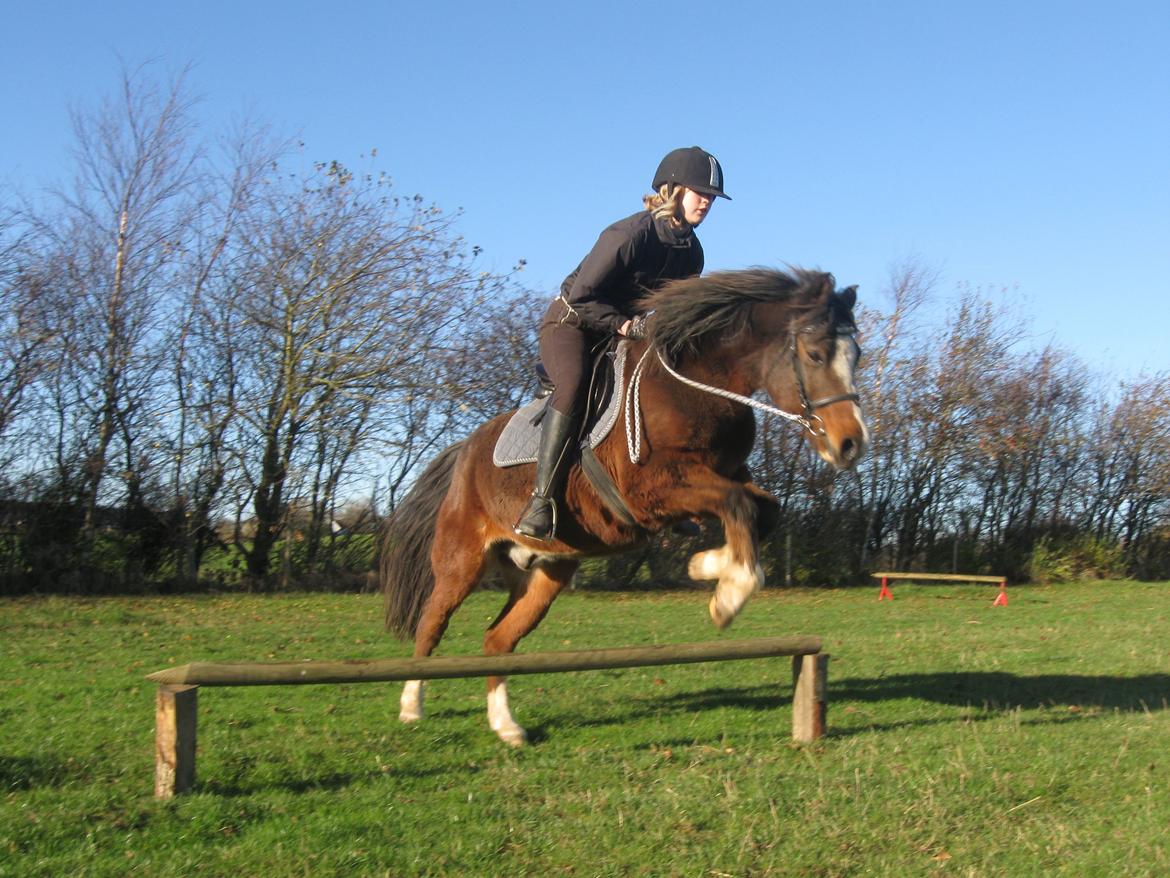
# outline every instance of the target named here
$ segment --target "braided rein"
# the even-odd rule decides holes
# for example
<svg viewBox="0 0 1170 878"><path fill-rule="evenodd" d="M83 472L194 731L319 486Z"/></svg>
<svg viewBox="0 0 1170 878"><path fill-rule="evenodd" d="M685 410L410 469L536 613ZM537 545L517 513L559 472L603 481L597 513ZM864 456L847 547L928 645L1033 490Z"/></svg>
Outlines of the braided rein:
<svg viewBox="0 0 1170 878"><path fill-rule="evenodd" d="M804 416L790 413L747 396L690 379L674 370L667 362L660 351L648 346L632 372L624 407L627 445L630 461L635 464L641 464L641 414L640 391L641 379L648 356L652 350L667 373L682 383L695 389L752 407L766 413L777 415L806 429L813 435L817 435L820 428L814 429L813 422ZM810 412L819 423L820 418Z"/></svg>

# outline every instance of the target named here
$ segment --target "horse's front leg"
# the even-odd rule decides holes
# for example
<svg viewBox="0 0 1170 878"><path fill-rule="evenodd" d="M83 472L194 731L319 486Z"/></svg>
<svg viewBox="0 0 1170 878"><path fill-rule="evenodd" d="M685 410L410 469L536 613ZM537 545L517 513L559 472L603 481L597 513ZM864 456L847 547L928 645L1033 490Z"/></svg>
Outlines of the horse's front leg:
<svg viewBox="0 0 1170 878"><path fill-rule="evenodd" d="M724 628L731 624L752 594L763 586L765 577L759 558L757 532L758 509L755 499L745 486L737 486L725 493L722 508L717 512L723 524L726 542L722 547L697 553L690 560L687 571L692 578L698 580L717 580L716 590L709 604L709 611L713 622L719 628Z"/></svg>
<svg viewBox="0 0 1170 878"><path fill-rule="evenodd" d="M646 479L655 486L646 493L645 506L659 510L659 514L674 517L684 514L719 518L724 528L725 544L719 548L697 553L689 560L688 573L695 580L717 580L717 586L709 607L712 620L721 629L730 624L752 594L764 584L764 574L759 562L757 528L762 518L766 524L772 514L765 507L765 499L774 503L766 493L746 481L746 468L742 478L729 478L719 475L704 467L695 467L680 478L678 472L672 472L669 479Z"/></svg>
<svg viewBox="0 0 1170 878"><path fill-rule="evenodd" d="M779 519L780 509L777 499L750 481L750 474L746 467L735 477L754 509L744 514L739 498L733 492L722 516L727 542L721 548L696 554L690 561L688 572L695 580L718 579L718 586L709 606L712 620L720 629L729 625L752 594L764 585L765 575L759 561L759 540L773 530ZM737 542L746 549L736 550Z"/></svg>

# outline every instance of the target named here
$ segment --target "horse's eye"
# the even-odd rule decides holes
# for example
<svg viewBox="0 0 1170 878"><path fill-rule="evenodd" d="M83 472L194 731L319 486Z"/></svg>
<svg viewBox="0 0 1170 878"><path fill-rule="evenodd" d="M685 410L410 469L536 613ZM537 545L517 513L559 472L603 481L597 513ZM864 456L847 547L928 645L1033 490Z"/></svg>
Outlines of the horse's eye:
<svg viewBox="0 0 1170 878"><path fill-rule="evenodd" d="M821 366L824 362L824 357L819 351L813 350L808 350L807 354L809 361L814 365Z"/></svg>

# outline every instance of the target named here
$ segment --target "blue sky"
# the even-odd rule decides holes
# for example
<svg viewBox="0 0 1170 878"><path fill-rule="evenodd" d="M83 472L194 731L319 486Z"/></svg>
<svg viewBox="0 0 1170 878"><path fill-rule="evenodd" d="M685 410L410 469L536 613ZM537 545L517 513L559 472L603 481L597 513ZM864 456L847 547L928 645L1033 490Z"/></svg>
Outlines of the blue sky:
<svg viewBox="0 0 1170 878"><path fill-rule="evenodd" d="M1162 0L963 2L710 3L404 2L57 2L8 4L0 40L0 180L33 191L68 175L71 106L90 106L117 86L120 65L155 60L163 74L193 63L189 79L207 134L223 130L232 119L250 113L304 143L304 161L333 159L358 167L373 148L400 191L464 212L459 228L468 242L485 248L486 266L503 270L524 257L526 285L550 296L606 224L637 209L660 156L676 146L700 144L720 158L733 202L720 202L700 231L710 269L789 264L830 270L879 308L892 264L914 257L939 270L937 315L965 285L1018 313L1036 346L1050 341L1081 356L1094 371L1126 378L1170 369L1170 105L1170 4Z"/></svg>

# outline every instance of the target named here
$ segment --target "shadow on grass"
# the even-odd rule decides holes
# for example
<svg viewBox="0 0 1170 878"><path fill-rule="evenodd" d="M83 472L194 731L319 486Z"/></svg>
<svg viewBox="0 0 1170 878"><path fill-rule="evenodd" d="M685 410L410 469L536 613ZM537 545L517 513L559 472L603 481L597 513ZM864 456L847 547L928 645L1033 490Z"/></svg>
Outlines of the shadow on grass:
<svg viewBox="0 0 1170 878"><path fill-rule="evenodd" d="M1140 712L1168 709L1170 698L1170 674L1150 674L1131 677L1053 674L1033 676L1023 676L1002 672L945 672L920 674L899 674L867 679L851 678L829 682L830 701L862 701L875 702L904 699L917 699L948 705L981 707L992 710L1037 709L1059 706Z"/></svg>
<svg viewBox="0 0 1170 878"><path fill-rule="evenodd" d="M11 756L0 754L0 791L16 791L58 787L86 778L86 769L73 759L61 759L49 754L33 756Z"/></svg>
<svg viewBox="0 0 1170 878"><path fill-rule="evenodd" d="M850 678L829 681L829 716L837 707L857 702L922 701L957 707L977 708L987 713L980 720L1016 710L1069 708L1069 713L1022 719L1024 725L1060 724L1094 716L1103 711L1150 712L1170 709L1170 674L1156 674L1131 677L1060 675L1021 676L1000 672L947 672L939 673L891 675L872 679ZM791 703L791 690L783 685L763 685L747 687L719 687L655 697L645 696L621 710L589 718L564 717L566 723L579 727L608 726L645 718L723 708L765 712ZM854 729L834 731L830 718L830 735L943 724L955 721L946 717L917 718L901 722L869 723L853 718ZM547 716L540 727L528 729L533 743L555 734L561 718Z"/></svg>
<svg viewBox="0 0 1170 878"><path fill-rule="evenodd" d="M333 793L365 783L377 782L384 778L419 781L434 777L449 778L462 767L450 764L428 768L420 768L403 762L385 770L375 768L359 771L333 771L314 777L286 778L279 777L245 778L238 780L223 780L213 777L195 782L194 792L226 798L244 798L266 793ZM467 774L473 774L472 769L465 769Z"/></svg>
<svg viewBox="0 0 1170 878"><path fill-rule="evenodd" d="M196 782L195 793L214 795L226 798L247 797L262 793L275 791L300 794L318 791L338 791L380 775L375 771L346 773L331 772L318 777L286 780L226 781L213 778Z"/></svg>
<svg viewBox="0 0 1170 878"><path fill-rule="evenodd" d="M870 678L829 679L830 710L835 702L881 702L909 699L955 706L972 706L990 710L1043 709L1058 706L1141 712L1170 709L1170 674L1151 674L1131 677L1109 676L1054 675L1023 676L1002 672L942 672L918 674L901 674ZM656 702L675 705L688 711L714 707L735 707L753 710L768 710L789 702L792 694L784 685L738 688L721 687L671 695L660 699L646 698L647 707Z"/></svg>

